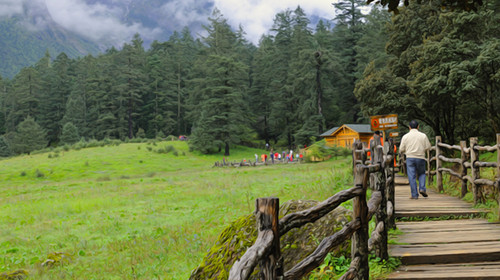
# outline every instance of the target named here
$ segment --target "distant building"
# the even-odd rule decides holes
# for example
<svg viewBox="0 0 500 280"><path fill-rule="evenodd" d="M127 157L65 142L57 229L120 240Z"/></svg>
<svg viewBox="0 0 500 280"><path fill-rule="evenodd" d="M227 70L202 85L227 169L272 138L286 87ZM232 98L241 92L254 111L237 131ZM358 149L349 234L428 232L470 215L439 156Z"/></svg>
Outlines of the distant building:
<svg viewBox="0 0 500 280"><path fill-rule="evenodd" d="M373 136L373 131L371 131L371 124L345 124L339 127L335 127L327 131L320 135L320 136L324 138L329 146L337 146L351 148L353 144L356 140L360 140L367 147L369 139Z"/></svg>

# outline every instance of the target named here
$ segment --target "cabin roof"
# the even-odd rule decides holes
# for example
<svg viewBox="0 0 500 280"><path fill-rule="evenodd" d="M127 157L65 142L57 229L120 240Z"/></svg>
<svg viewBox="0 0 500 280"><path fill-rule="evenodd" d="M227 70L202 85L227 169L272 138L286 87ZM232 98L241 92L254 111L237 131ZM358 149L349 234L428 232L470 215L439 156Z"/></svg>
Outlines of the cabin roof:
<svg viewBox="0 0 500 280"><path fill-rule="evenodd" d="M345 124L339 127L335 127L327 131L320 135L320 136L324 137L333 135L334 133L342 127L345 126L359 133L372 133L371 126L370 124Z"/></svg>

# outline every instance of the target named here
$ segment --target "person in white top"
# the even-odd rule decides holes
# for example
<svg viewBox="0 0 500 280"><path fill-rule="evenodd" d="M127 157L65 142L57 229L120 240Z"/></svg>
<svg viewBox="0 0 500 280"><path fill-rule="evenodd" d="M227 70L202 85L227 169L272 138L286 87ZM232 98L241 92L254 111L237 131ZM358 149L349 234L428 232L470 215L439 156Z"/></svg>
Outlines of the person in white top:
<svg viewBox="0 0 500 280"><path fill-rule="evenodd" d="M426 153L431 147L430 141L426 135L418 130L419 126L418 121L412 120L409 124L410 131L402 137L401 143L399 148L401 153L406 154L406 160L407 172L411 190L411 199L418 199L420 193L423 197L427 197L425 182L426 178ZM417 186L417 177L418 179L418 189Z"/></svg>

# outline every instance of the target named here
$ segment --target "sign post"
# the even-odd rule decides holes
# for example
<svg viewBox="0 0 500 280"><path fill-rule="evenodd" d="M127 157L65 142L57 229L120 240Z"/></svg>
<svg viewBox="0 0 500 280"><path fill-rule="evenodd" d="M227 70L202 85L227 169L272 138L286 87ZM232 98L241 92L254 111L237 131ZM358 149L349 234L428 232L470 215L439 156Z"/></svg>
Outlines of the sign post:
<svg viewBox="0 0 500 280"><path fill-rule="evenodd" d="M389 114L387 115L381 115L371 116L371 130L374 131L379 130L383 131L383 138L385 141L386 137L385 134L385 130L393 129L397 129L398 127L398 115L396 114Z"/></svg>

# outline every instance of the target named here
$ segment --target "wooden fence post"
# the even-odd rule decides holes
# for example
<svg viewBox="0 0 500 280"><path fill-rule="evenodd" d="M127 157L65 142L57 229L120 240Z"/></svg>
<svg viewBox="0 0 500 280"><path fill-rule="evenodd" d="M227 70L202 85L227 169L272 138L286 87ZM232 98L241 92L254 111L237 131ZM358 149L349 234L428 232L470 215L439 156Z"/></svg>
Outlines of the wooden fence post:
<svg viewBox="0 0 500 280"><path fill-rule="evenodd" d="M482 201L482 192L479 185L474 182L478 179L479 179L480 175L480 167L476 167L475 164L479 159L479 151L475 149L474 149L478 142L478 141L477 137L471 137L470 140L470 157L471 169L472 187L474 195L474 203L475 205L480 202Z"/></svg>
<svg viewBox="0 0 500 280"><path fill-rule="evenodd" d="M352 246L351 251L352 260L359 256L360 260L360 266L356 278L360 280L369 280L368 243L369 238L368 233L368 223L367 218L368 212L368 208L366 200L366 191L369 178L368 170L363 168L360 164L354 167L354 182L355 186L363 186L363 193L353 199L353 220L359 219L361 224L361 228L354 232L351 243ZM363 148L361 142L357 142L354 146L354 158L355 162L362 159L362 155L355 151Z"/></svg>
<svg viewBox="0 0 500 280"><path fill-rule="evenodd" d="M500 220L500 133L498 133L497 135L496 133L497 143L497 193L499 209L498 216Z"/></svg>
<svg viewBox="0 0 500 280"><path fill-rule="evenodd" d="M427 160L426 158L427 164L427 186L431 186L433 182L433 177L431 173L432 172L431 157L431 150L427 150Z"/></svg>
<svg viewBox="0 0 500 280"><path fill-rule="evenodd" d="M381 259L386 260L389 258L387 245L388 241L387 227L387 212L386 179L386 173L392 164L392 160L389 166L385 166L384 160L383 155L384 157L383 147L376 147L374 157L376 165L377 163L381 167L380 171L376 173L376 190L380 191L381 195L381 200L379 208L375 215L376 219L376 223L377 227L381 222L384 228L380 234L380 242L375 246L375 250L376 256Z"/></svg>
<svg viewBox="0 0 500 280"><path fill-rule="evenodd" d="M273 246L268 257L258 261L261 269L260 274L260 279L273 280L283 276L283 268L280 247L279 224L279 198L272 197L270 198L258 198L256 201L257 220L259 224L259 231L262 231L272 229L274 237L273 242Z"/></svg>
<svg viewBox="0 0 500 280"><path fill-rule="evenodd" d="M395 218L395 169L393 164L391 164L392 168L388 170L391 172L392 181L386 187L388 210L392 211L391 215L388 216L387 225L388 230L390 228L394 229L396 227ZM391 138L389 141L390 152L392 151L393 156L396 157L396 152L394 152L394 146L395 148L394 140Z"/></svg>
<svg viewBox="0 0 500 280"><path fill-rule="evenodd" d="M461 198L463 198L467 193L468 192L467 187L467 179L464 177L467 176L467 167L465 166L465 162L466 162L468 158L467 154L468 155L465 151L466 147L466 141L462 140L461 142L460 140L461 154Z"/></svg>
<svg viewBox="0 0 500 280"><path fill-rule="evenodd" d="M441 154L440 148L438 144L439 143L441 143L441 136L436 136L436 144L435 142L436 153L435 158L436 156L436 179L438 191L442 193L443 191L443 184L442 171L438 170L442 168L441 159L440 161L439 157Z"/></svg>
<svg viewBox="0 0 500 280"><path fill-rule="evenodd" d="M497 135L496 133L497 143L497 179L499 179L500 181L500 133L498 133Z"/></svg>

